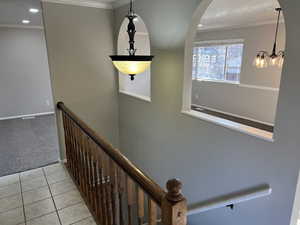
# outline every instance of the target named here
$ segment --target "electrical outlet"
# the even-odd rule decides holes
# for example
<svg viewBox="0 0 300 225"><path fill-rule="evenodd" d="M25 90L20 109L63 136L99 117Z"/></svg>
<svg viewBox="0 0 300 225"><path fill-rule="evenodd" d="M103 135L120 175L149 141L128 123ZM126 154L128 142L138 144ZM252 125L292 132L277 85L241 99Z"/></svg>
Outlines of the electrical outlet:
<svg viewBox="0 0 300 225"><path fill-rule="evenodd" d="M50 102L51 101L47 100L46 101L47 106L50 106Z"/></svg>

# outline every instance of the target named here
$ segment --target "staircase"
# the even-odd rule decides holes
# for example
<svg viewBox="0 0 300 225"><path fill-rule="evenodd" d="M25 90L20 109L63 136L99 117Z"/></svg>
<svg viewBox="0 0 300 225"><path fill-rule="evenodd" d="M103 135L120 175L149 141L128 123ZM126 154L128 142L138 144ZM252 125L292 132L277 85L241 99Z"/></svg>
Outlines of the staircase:
<svg viewBox="0 0 300 225"><path fill-rule="evenodd" d="M168 181L166 185L167 191L165 190L132 163L118 150L113 147L88 126L61 102L57 105L62 115L65 138L66 156L67 161L66 166L94 218L98 225L140 225L144 224L155 225L160 221L165 225L186 225L187 219L187 202L181 193L182 183L175 179Z"/></svg>

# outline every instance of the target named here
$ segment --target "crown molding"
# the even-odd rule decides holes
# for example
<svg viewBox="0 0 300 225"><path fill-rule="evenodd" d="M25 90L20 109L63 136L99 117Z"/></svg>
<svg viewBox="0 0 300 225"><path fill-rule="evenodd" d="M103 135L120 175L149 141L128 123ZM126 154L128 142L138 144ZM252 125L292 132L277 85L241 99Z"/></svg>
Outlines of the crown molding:
<svg viewBox="0 0 300 225"><path fill-rule="evenodd" d="M269 21L265 21L254 23L242 25L223 26L215 26L199 27L197 28L197 32L201 33L202 32L208 32L222 30L228 30L244 28L260 26L267 25L276 24L277 21L276 20L273 20ZM284 24L284 20L280 20L279 22L280 24Z"/></svg>
<svg viewBox="0 0 300 225"><path fill-rule="evenodd" d="M96 8L109 9L113 9L113 5L110 3L102 3L97 1L89 0L79 0L81 1L75 0L42 0L42 2L56 3L59 4L71 5L87 7Z"/></svg>
<svg viewBox="0 0 300 225"><path fill-rule="evenodd" d="M11 24L0 24L0 28L11 28L26 29L38 29L43 30L44 28L43 26L39 26L25 25L21 25L15 24L17 25Z"/></svg>

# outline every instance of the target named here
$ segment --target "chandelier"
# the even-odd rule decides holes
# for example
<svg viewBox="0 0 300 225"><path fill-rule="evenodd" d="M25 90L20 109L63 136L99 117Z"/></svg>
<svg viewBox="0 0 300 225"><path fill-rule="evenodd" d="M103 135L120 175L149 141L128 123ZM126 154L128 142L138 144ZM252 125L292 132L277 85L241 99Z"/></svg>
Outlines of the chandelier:
<svg viewBox="0 0 300 225"><path fill-rule="evenodd" d="M127 29L127 31L129 38L129 44L128 55L116 55L110 56L115 67L121 72L129 75L131 80L135 80L135 75L145 72L150 66L153 58L154 56L148 55L150 56L144 55L136 55L137 50L134 45L135 43L135 35L136 31L134 21L137 16L133 10L133 0L131 0L130 3L130 7L129 12L126 18L128 18L129 22Z"/></svg>
<svg viewBox="0 0 300 225"><path fill-rule="evenodd" d="M276 8L275 11L278 12L277 22L275 35L275 39L272 52L270 55L267 51L260 51L258 52L256 58L255 56L254 65L258 68L265 68L269 66L267 65L282 67L284 61L285 53L282 49L278 53L277 50L277 41L279 26L280 17L282 9L283 8ZM269 64L268 62L269 59Z"/></svg>

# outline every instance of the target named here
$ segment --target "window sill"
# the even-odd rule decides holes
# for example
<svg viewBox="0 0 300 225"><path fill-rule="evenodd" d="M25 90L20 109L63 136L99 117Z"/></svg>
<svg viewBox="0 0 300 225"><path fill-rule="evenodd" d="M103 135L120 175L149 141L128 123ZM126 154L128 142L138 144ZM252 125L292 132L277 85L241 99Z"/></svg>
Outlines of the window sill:
<svg viewBox="0 0 300 225"><path fill-rule="evenodd" d="M151 98L149 97L144 96L131 93L124 91L119 91L120 94L122 94L133 97L134 98L148 102L151 102Z"/></svg>
<svg viewBox="0 0 300 225"><path fill-rule="evenodd" d="M233 82L229 81L215 80L201 79L193 79L193 81L205 82L218 83L231 84L236 85L240 85L240 82L236 82L232 81Z"/></svg>
<svg viewBox="0 0 300 225"><path fill-rule="evenodd" d="M256 128L255 128L242 124L228 120L214 116L192 110L183 110L182 113L186 115L216 124L230 129L234 130L253 136L264 140L270 142L274 142L273 135L273 133Z"/></svg>

